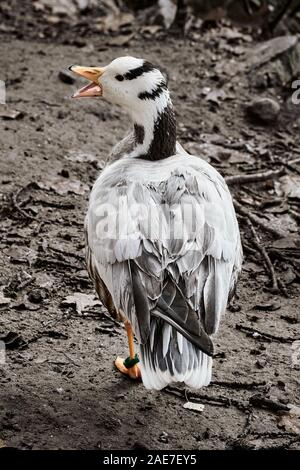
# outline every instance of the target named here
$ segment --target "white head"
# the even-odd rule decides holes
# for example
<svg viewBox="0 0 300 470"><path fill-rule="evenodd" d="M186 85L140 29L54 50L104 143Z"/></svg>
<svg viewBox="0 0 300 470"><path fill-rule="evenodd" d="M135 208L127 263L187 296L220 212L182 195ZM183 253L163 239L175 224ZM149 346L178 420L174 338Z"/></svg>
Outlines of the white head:
<svg viewBox="0 0 300 470"><path fill-rule="evenodd" d="M124 107L132 116L149 105L160 108L159 111L164 108L169 100L169 94L166 79L159 69L143 59L126 56L115 59L108 65L104 67L93 67L71 66L69 69L93 82L74 93L74 98L84 97L101 96L111 103Z"/></svg>

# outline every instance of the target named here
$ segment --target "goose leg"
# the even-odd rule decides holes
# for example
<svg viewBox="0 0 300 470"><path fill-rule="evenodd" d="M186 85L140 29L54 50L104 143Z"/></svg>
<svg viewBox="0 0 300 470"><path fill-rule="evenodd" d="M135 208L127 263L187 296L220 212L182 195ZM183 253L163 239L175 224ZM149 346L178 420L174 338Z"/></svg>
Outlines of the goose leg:
<svg viewBox="0 0 300 470"><path fill-rule="evenodd" d="M137 356L135 353L134 341L134 337L132 328L130 322L126 320L124 323L127 334L128 340L129 350L130 356L125 360L119 356L115 361L115 365L118 370L122 373L128 375L133 379L139 379L141 376L140 368L138 363L136 363L136 359L138 362ZM130 367L128 366L131 362L135 364Z"/></svg>

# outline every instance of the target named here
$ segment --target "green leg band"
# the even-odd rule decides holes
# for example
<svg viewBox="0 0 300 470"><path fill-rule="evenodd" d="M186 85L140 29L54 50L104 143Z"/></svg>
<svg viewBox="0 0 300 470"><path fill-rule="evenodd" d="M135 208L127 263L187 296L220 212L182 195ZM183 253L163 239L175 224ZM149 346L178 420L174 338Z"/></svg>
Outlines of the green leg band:
<svg viewBox="0 0 300 470"><path fill-rule="evenodd" d="M137 354L136 353L134 358L128 357L125 359L123 363L126 368L129 369L133 367L138 363L139 363L139 359Z"/></svg>

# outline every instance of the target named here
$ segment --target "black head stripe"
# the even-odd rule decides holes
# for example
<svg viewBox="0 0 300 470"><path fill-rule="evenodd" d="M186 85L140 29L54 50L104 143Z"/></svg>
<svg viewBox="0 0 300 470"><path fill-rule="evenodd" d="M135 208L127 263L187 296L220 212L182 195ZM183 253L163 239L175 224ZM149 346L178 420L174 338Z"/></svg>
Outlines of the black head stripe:
<svg viewBox="0 0 300 470"><path fill-rule="evenodd" d="M166 84L164 80L162 80L151 92L147 92L147 91L139 93L138 97L142 100L148 100L146 99L154 100L162 94L167 88Z"/></svg>
<svg viewBox="0 0 300 470"><path fill-rule="evenodd" d="M131 70L123 75L126 80L132 80L137 78L145 73L146 73L156 69L155 68L151 63L145 61L143 64L143 65Z"/></svg>

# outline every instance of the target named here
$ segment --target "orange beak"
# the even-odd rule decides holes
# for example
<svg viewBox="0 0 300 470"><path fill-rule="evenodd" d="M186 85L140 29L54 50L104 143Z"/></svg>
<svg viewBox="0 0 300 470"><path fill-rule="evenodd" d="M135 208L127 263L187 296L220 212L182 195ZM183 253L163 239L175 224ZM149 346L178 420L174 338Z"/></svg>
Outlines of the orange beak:
<svg viewBox="0 0 300 470"><path fill-rule="evenodd" d="M86 67L73 65L68 68L74 73L87 79L91 82L74 93L73 98L88 97L102 96L102 88L98 81L102 74L103 74L104 70L98 67Z"/></svg>

